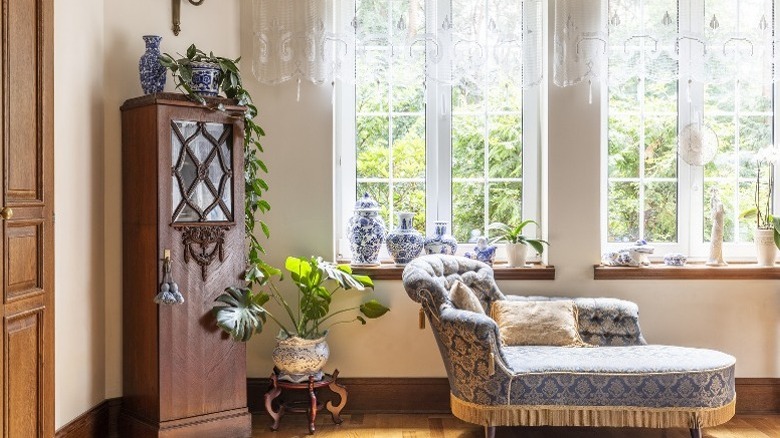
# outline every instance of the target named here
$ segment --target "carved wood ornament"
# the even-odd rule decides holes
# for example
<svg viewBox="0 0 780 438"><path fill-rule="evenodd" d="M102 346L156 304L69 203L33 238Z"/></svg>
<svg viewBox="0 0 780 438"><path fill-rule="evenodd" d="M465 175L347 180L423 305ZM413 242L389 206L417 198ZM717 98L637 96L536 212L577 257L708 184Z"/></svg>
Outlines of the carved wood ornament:
<svg viewBox="0 0 780 438"><path fill-rule="evenodd" d="M189 226L182 229L182 242L184 245L184 254L185 262L189 263L191 257L201 268L203 281L207 281L207 269L218 256L220 262L224 261L224 248L225 232L230 228L225 226Z"/></svg>

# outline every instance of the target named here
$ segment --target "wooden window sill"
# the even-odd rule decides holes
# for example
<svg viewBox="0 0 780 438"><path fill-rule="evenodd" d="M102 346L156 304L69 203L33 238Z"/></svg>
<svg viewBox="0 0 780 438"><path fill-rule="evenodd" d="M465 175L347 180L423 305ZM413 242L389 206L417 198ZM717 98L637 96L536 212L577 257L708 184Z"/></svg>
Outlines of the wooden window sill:
<svg viewBox="0 0 780 438"><path fill-rule="evenodd" d="M715 267L707 266L702 263L690 263L682 267L675 267L667 266L661 263L654 263L647 267L613 267L598 265L594 265L594 280L757 280L780 279L780 264L773 267L760 267L753 263L742 263L736 262L722 267Z"/></svg>
<svg viewBox="0 0 780 438"><path fill-rule="evenodd" d="M505 263L497 263L493 265L494 273L495 280L555 280L555 267L538 264L534 264L530 267L524 268L512 268L506 267ZM353 267L353 273L370 276L373 280L401 280L404 267L398 267L391 263L383 264L378 267Z"/></svg>

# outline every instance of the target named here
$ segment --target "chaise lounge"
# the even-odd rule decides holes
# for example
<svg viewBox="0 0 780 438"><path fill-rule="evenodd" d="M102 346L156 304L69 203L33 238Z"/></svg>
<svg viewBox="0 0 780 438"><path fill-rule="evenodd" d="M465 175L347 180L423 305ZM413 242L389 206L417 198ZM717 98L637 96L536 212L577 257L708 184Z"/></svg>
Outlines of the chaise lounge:
<svg viewBox="0 0 780 438"><path fill-rule="evenodd" d="M725 423L735 414L735 357L713 350L647 344L639 330L637 305L627 301L605 298L552 298L505 296L495 284L492 267L477 261L453 256L435 255L415 259L403 271L403 284L409 296L421 304L430 323L447 371L450 387L451 408L454 415L462 420L484 426L486 438L495 437L495 426L576 426L666 428L690 428L692 438L701 438L701 429ZM502 346L498 324L486 315L456 308L449 297L449 290L457 279L472 289L486 311L496 301L573 300L580 338L595 348L580 348L545 346Z"/></svg>

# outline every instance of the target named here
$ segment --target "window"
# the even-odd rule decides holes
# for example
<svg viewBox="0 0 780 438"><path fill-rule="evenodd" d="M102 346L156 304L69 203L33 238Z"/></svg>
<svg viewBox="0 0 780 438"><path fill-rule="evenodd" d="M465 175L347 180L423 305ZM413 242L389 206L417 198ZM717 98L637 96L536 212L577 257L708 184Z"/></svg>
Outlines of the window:
<svg viewBox="0 0 780 438"><path fill-rule="evenodd" d="M349 245L344 240L345 227L357 197L369 192L381 205L381 215L390 231L397 225L396 212L415 211L414 227L425 234L432 234L435 220L451 221L450 232L462 243L473 242L474 234L486 235L488 224L498 221L518 223L522 218L539 220L539 103L541 43L541 0L453 0L449 2L418 0L356 0L354 23L360 40L356 48L354 82L338 82L335 98L338 204L337 232L340 238L340 256L349 257Z"/></svg>
<svg viewBox="0 0 780 438"><path fill-rule="evenodd" d="M773 0L610 0L609 5L609 89L607 99L606 155L602 233L605 249L625 248L626 242L644 239L656 247L656 256L677 251L694 256L706 256L710 237L710 200L713 189L717 189L725 210L725 255L732 258L753 257L754 219L740 217L742 213L755 205L757 169L753 154L772 143L776 120L773 110L777 89L772 84L772 50L775 24ZM702 166L691 165L681 158L687 142L701 134L705 145L717 145L713 159ZM762 175L762 184L769 184L768 175Z"/></svg>

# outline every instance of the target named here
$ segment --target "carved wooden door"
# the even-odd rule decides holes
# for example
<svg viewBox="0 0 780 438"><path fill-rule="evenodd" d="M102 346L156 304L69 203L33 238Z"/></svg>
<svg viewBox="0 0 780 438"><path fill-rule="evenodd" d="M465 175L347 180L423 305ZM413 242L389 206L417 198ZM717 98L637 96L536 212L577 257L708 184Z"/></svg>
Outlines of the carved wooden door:
<svg viewBox="0 0 780 438"><path fill-rule="evenodd" d="M53 276L53 159L52 0L7 0L2 2L2 15L0 29L2 33L2 78L0 139L2 146L0 173L0 248L3 258L0 270L3 292L2 306L3 334L0 343L2 394L0 405L2 413L2 433L5 438L50 437L54 435L54 352L53 325L54 321Z"/></svg>

